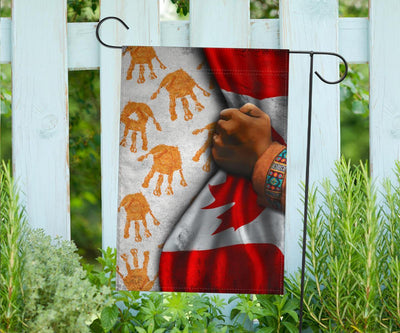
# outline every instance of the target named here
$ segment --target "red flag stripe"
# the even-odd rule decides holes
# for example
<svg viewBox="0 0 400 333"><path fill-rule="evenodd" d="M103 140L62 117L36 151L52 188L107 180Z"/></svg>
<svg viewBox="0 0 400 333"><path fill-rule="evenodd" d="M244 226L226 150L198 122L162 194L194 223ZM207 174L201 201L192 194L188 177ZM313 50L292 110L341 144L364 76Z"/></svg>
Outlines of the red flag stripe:
<svg viewBox="0 0 400 333"><path fill-rule="evenodd" d="M211 48L205 48L205 55L216 79L221 89L232 92L253 97L259 99L269 98L288 95L288 84L289 54L288 50L245 49Z"/></svg>
<svg viewBox="0 0 400 333"><path fill-rule="evenodd" d="M283 254L274 244L240 244L211 250L195 251L162 252L160 260L160 286L162 291L234 293L283 294L283 283L282 278L284 271Z"/></svg>

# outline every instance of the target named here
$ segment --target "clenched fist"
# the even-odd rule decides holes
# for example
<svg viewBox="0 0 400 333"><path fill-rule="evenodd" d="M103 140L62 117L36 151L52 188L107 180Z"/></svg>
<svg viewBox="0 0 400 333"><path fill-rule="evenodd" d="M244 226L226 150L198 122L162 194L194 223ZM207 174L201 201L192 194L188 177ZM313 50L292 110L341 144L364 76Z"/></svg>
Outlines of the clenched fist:
<svg viewBox="0 0 400 333"><path fill-rule="evenodd" d="M270 117L265 113L253 104L247 103L239 109L224 109L220 114L220 118L217 123L215 133L213 137L212 155L216 163L223 169L229 173L235 174L251 178L254 166L258 159L272 143Z"/></svg>

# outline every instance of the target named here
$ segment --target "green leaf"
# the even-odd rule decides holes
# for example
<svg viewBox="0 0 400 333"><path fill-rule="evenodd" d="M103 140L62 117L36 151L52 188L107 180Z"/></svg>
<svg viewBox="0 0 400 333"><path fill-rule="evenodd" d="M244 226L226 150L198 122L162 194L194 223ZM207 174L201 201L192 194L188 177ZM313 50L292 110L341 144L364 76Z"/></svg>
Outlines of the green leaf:
<svg viewBox="0 0 400 333"><path fill-rule="evenodd" d="M124 333L130 333L128 326L128 325L126 322L121 328L121 332Z"/></svg>
<svg viewBox="0 0 400 333"><path fill-rule="evenodd" d="M234 301L238 299L238 296L236 295L231 297L230 297L228 301L228 305L229 304Z"/></svg>
<svg viewBox="0 0 400 333"><path fill-rule="evenodd" d="M297 323L299 320L298 314L294 311L292 310L288 310L290 311L285 311L285 313L289 314L294 320Z"/></svg>
<svg viewBox="0 0 400 333"><path fill-rule="evenodd" d="M103 333L105 332L102 326L100 319L95 319L90 326L90 328L91 332L96 333Z"/></svg>
<svg viewBox="0 0 400 333"><path fill-rule="evenodd" d="M286 327L289 331L291 333L296 333L298 332L298 328L296 328L296 326L291 323L287 322L282 322L282 325Z"/></svg>
<svg viewBox="0 0 400 333"><path fill-rule="evenodd" d="M158 328L158 329L153 332L156 333L161 333L165 332L166 329L164 328Z"/></svg>
<svg viewBox="0 0 400 333"><path fill-rule="evenodd" d="M118 308L115 304L111 307L105 307L101 313L101 322L103 329L107 332L111 330L117 321L118 319L118 315L119 313Z"/></svg>
<svg viewBox="0 0 400 333"><path fill-rule="evenodd" d="M230 314L230 319L233 320L240 312L240 310L236 308L232 309L232 310Z"/></svg>
<svg viewBox="0 0 400 333"><path fill-rule="evenodd" d="M291 299L289 300L285 303L285 304L282 309L283 312L285 312L297 309L299 305L300 304L296 301L292 299Z"/></svg>
<svg viewBox="0 0 400 333"><path fill-rule="evenodd" d="M138 333L147 333L145 329L137 326L134 328L136 329Z"/></svg>
<svg viewBox="0 0 400 333"><path fill-rule="evenodd" d="M264 327L262 328L257 330L256 332L259 333L271 333L276 332L276 327Z"/></svg>
<svg viewBox="0 0 400 333"><path fill-rule="evenodd" d="M363 104L362 101L355 100L352 104L352 109L353 113L358 114L364 114L366 112Z"/></svg>

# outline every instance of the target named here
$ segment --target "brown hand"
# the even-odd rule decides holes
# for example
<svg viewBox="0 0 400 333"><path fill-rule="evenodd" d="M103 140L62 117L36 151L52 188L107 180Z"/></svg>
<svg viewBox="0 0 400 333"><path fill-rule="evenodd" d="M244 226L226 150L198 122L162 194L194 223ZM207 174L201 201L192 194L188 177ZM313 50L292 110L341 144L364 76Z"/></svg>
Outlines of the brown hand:
<svg viewBox="0 0 400 333"><path fill-rule="evenodd" d="M239 109L226 109L220 112L220 119L217 123L216 130L213 139L212 155L218 165L227 172L244 176L250 178L255 164L258 159L272 143L270 118L267 114L251 103L247 103Z"/></svg>

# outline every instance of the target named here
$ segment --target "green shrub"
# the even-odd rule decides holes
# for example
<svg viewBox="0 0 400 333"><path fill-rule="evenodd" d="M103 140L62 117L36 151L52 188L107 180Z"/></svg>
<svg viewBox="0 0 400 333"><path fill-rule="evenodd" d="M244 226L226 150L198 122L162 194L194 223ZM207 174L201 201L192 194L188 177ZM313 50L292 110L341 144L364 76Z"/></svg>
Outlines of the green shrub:
<svg viewBox="0 0 400 333"><path fill-rule="evenodd" d="M92 283L79 262L80 258L76 251L76 247L73 242L65 241L59 239L53 240L41 230L30 230L26 225L24 210L20 205L18 191L10 172L10 166L3 162L0 172L0 316L0 332L90 332L89 326L112 301L110 288L105 282L103 285Z"/></svg>
<svg viewBox="0 0 400 333"><path fill-rule="evenodd" d="M89 326L101 313L102 309L110 303L110 289L105 286L99 288L91 284L86 277L86 273L82 268L79 261L80 258L76 252L76 247L72 242L59 239L52 240L51 236L46 236L42 230L35 230L28 234L23 279L25 306L24 313L24 320L28 326L28 332L89 332Z"/></svg>

